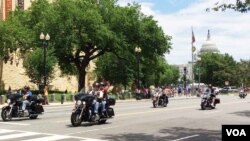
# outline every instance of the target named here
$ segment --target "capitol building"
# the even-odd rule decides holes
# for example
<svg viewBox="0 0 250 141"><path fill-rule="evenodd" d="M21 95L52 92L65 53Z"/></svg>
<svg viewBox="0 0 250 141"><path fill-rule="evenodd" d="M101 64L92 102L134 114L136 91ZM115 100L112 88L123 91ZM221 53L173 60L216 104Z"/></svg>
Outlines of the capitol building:
<svg viewBox="0 0 250 141"><path fill-rule="evenodd" d="M220 53L219 49L217 48L216 44L211 38L210 30L208 30L207 37L207 38L203 44L202 45L200 49L196 54L194 58L195 58L194 61L196 61L196 59L200 54L207 53ZM189 63L187 64L178 65L180 76L181 77L183 77L184 71L184 67L186 67L187 71L187 72L186 76L187 80L192 80L192 71L193 73L192 66L192 61L189 61L191 62L187 62Z"/></svg>
<svg viewBox="0 0 250 141"><path fill-rule="evenodd" d="M207 39L203 44L198 54L207 53L209 52L214 53L219 53L220 52L217 47L214 41L211 40L210 30L208 30Z"/></svg>

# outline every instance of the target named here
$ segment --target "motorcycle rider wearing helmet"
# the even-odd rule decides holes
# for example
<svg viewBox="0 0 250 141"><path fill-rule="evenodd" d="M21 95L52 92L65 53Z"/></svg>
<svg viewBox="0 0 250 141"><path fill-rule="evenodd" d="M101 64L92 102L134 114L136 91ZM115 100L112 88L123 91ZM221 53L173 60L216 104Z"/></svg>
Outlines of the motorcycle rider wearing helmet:
<svg viewBox="0 0 250 141"><path fill-rule="evenodd" d="M216 96L214 92L214 90L211 84L210 83L208 88L210 93L211 100L212 98L211 106L214 107L215 107L215 100Z"/></svg>
<svg viewBox="0 0 250 141"><path fill-rule="evenodd" d="M29 99L32 95L32 91L31 93L29 86L24 86L23 91L23 97L24 101L22 103L22 111L24 112L26 110L26 106L30 104Z"/></svg>
<svg viewBox="0 0 250 141"><path fill-rule="evenodd" d="M101 92L102 90L102 98L100 100L101 102L102 112L103 114L106 110L106 105L108 97L107 93L109 88L109 84L107 81L106 83L102 82L99 84L101 84L100 89Z"/></svg>
<svg viewBox="0 0 250 141"><path fill-rule="evenodd" d="M99 83L95 82L97 83L94 83L92 91L89 93L91 94L96 97L97 97L99 88ZM93 103L94 109L94 114L97 115L98 115L98 113L99 103L97 99L95 99Z"/></svg>

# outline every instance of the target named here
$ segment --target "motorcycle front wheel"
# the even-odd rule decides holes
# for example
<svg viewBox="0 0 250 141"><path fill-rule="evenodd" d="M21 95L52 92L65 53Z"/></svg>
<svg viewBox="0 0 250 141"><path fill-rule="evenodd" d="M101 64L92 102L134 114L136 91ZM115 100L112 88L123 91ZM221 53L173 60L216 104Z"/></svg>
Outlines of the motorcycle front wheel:
<svg viewBox="0 0 250 141"><path fill-rule="evenodd" d="M3 109L1 113L2 120L5 121L10 121L12 119L12 115L10 114L9 116L10 110L11 109Z"/></svg>
<svg viewBox="0 0 250 141"><path fill-rule="evenodd" d="M28 118L32 119L37 119L38 115L33 115Z"/></svg>
<svg viewBox="0 0 250 141"><path fill-rule="evenodd" d="M156 101L153 101L153 107L156 108Z"/></svg>
<svg viewBox="0 0 250 141"><path fill-rule="evenodd" d="M201 105L201 109L204 110L206 109L206 102L202 102Z"/></svg>
<svg viewBox="0 0 250 141"><path fill-rule="evenodd" d="M80 113L72 113L71 116L71 122L72 126L76 127L80 125L81 125L82 120L80 118Z"/></svg>

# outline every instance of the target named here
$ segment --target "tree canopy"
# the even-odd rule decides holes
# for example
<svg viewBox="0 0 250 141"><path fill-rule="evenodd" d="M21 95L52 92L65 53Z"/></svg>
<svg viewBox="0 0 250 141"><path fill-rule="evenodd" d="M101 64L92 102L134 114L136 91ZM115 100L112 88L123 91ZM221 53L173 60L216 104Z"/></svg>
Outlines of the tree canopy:
<svg viewBox="0 0 250 141"><path fill-rule="evenodd" d="M48 50L50 51L45 55L47 56L45 68L44 67L43 57L44 53L43 49L37 48L37 49L29 53L27 53L27 55L24 60L23 65L26 71L27 76L32 80L30 81L38 85L41 85L43 82L44 72L46 72L47 81L48 81L47 84L49 84L48 82L52 82L51 81L54 77L54 66L56 65L57 61L55 57L56 56L48 55L51 54L52 50ZM47 70L44 70L45 69Z"/></svg>
<svg viewBox="0 0 250 141"><path fill-rule="evenodd" d="M250 0L235 0L235 3L220 3L219 1L215 3L213 8L210 9L213 9L215 11L220 11L218 10L225 11L228 9L232 9L238 12L244 13L250 11ZM206 9L208 10L211 8Z"/></svg>
<svg viewBox="0 0 250 141"><path fill-rule="evenodd" d="M10 18L6 20L6 24L2 22L0 25L4 24L0 32L4 32L5 38L1 38L2 41L8 43L7 47L10 47L10 44L18 41L18 44L21 49L31 48L39 48L39 36L41 32L49 33L51 38L48 49L54 49L52 54L57 58L59 67L64 74L74 74L78 76L79 90L85 86L85 82L86 68L91 60L93 60L103 55L108 52L115 54L118 58L121 57L125 60L135 61L135 57L130 55L134 53L134 49L136 45L142 48L142 58L150 58L153 60L157 58L157 56L162 56L171 49L170 37L164 34L163 30L158 25L156 21L150 16L146 16L140 12L140 6L136 4L129 5L122 7L116 4L116 0L105 0L97 2L96 0L56 0L50 3L46 0L35 0L27 11L17 10ZM4 31L10 29L14 31ZM15 31L19 34L11 33ZM6 26L14 26L10 28Z"/></svg>
<svg viewBox="0 0 250 141"><path fill-rule="evenodd" d="M201 82L208 84L212 84L214 86L223 86L225 85L225 81L229 81L230 83L230 85L238 85L238 79L236 75L237 69L237 63L233 58L233 57L227 54L207 53L203 53L205 54L201 54L201 61L200 61L196 64L195 68L200 67L200 78ZM197 81L198 75L199 74L195 73L196 75L196 79Z"/></svg>

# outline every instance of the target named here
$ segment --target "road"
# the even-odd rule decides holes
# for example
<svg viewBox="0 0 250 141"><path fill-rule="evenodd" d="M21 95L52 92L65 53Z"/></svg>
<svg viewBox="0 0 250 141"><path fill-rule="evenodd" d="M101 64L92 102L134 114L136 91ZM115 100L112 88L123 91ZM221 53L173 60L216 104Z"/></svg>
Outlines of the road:
<svg viewBox="0 0 250 141"><path fill-rule="evenodd" d="M104 140L115 141L185 141L221 141L221 126L224 124L250 124L250 112L249 108L250 104L250 98L242 99L236 96L226 96L220 95L221 103L217 105L216 109L212 110L200 110L200 98L178 99L170 99L169 105L165 108L152 108L152 104L150 100L145 100L133 102L119 102L114 107L116 116L112 119L108 120L107 123L102 125L96 124L83 123L80 127L72 127L70 121L70 116L73 105L63 105L57 106L55 105L45 106L45 114L40 116L35 120L20 119L9 122L4 122L0 119L0 140L8 141L15 140L42 141L50 141L54 140L67 141L100 141Z"/></svg>

